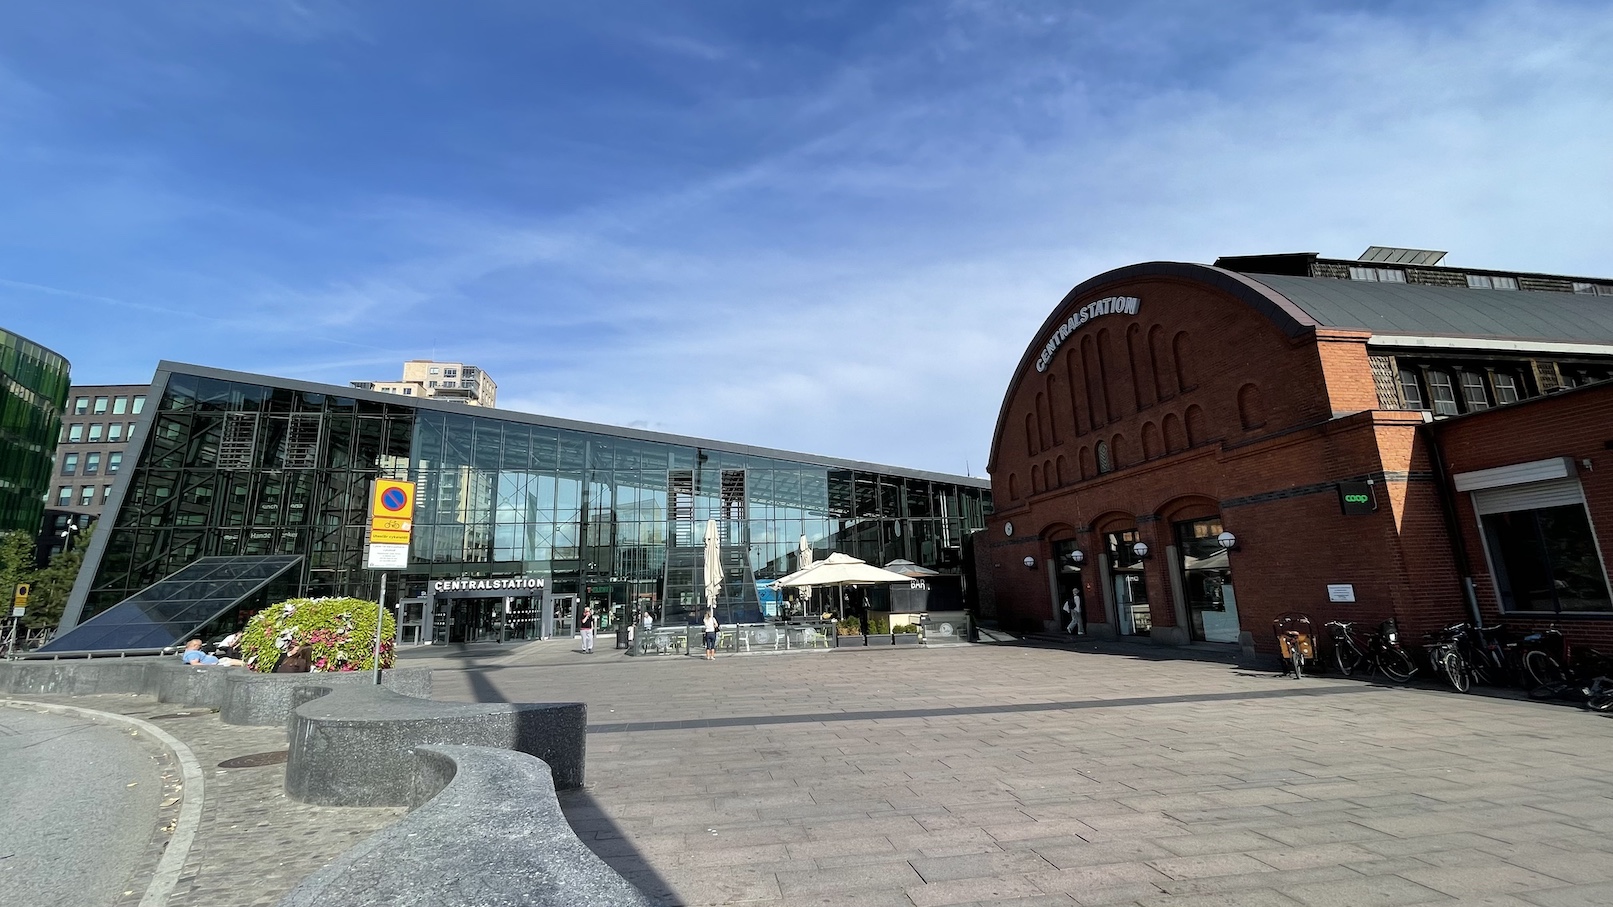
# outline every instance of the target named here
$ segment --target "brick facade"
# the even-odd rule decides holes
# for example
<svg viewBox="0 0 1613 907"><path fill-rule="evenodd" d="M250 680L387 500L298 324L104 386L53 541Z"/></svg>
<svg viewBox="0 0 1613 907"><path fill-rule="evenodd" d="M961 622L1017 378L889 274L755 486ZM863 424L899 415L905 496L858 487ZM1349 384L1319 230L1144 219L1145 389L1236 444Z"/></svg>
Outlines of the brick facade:
<svg viewBox="0 0 1613 907"><path fill-rule="evenodd" d="M1005 396L989 463L996 509L975 551L997 619L1013 630L1054 630L1059 623L1055 544L1073 540L1086 558L1079 577L1089 626L1096 634L1116 634L1120 629L1103 533L1133 529L1150 550L1142 568L1154 641L1182 644L1190 638L1183 558L1175 547L1174 523L1216 517L1238 540L1227 559L1243 645L1268 655L1277 651L1270 623L1281 612L1302 611L1320 628L1324 621L1398 619L1408 640L1468 616L1462 578L1485 578L1483 547L1470 511L1459 515L1471 567L1459 563L1449 526L1449 504L1431 445L1445 437L1452 471L1557 455L1608 463L1584 475L1587 495L1601 495L1595 514L1605 561L1611 562L1613 455L1613 397L1573 394L1498 409L1431 429L1423 412L1381 409L1382 387L1369 358L1370 333L1320 327L1224 270L1170 265L1134 266L1086 282L1063 300L1034 338ZM1377 510L1363 516L1342 513L1340 482L1371 482ZM1138 300L1136 313L1109 311L1081 318L1097 302L1117 298ZM1355 602L1331 602L1329 585L1352 585ZM1613 648L1613 623L1596 625L1592 637ZM1551 427L1564 418L1577 419L1579 430L1558 438ZM1480 594L1488 621L1498 616L1493 588Z"/></svg>

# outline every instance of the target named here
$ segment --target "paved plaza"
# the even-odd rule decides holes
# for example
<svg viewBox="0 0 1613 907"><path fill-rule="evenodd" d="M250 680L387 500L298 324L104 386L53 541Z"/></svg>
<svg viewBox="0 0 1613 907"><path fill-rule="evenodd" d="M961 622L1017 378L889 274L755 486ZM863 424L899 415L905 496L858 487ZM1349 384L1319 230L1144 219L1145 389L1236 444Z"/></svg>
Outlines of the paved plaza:
<svg viewBox="0 0 1613 907"><path fill-rule="evenodd" d="M436 699L588 702L588 787L561 797L578 835L608 862L666 904L835 905L1073 904L1210 905L1613 905L1613 721L1570 707L1328 678L1294 680L1211 660L1160 659L1158 649L1117 645L1079 650L1008 645L695 658L624 656L604 640L595 655L577 654L571 641L407 652L406 666L436 666ZM227 727L207 712L174 717L140 696L51 700L110 711L137 712L194 748L205 775L206 812L171 905L272 904L298 879L400 811L307 807L278 793L283 766L218 768L225 759L285 748L279 729Z"/></svg>

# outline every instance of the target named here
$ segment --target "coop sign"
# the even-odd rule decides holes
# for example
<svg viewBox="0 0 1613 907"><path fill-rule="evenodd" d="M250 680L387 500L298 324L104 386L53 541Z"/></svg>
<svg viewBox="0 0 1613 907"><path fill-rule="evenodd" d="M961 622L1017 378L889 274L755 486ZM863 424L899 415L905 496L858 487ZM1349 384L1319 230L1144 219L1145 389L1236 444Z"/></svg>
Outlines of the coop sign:
<svg viewBox="0 0 1613 907"><path fill-rule="evenodd" d="M545 582L541 578L521 576L479 579L457 579L432 581L431 588L434 593L470 591L530 591L543 588Z"/></svg>
<svg viewBox="0 0 1613 907"><path fill-rule="evenodd" d="M1097 317L1114 314L1137 315L1141 301L1136 297L1123 297L1108 297L1088 303L1073 313L1052 332L1036 364L1037 372L1045 372L1058 348L1070 335L1089 321Z"/></svg>

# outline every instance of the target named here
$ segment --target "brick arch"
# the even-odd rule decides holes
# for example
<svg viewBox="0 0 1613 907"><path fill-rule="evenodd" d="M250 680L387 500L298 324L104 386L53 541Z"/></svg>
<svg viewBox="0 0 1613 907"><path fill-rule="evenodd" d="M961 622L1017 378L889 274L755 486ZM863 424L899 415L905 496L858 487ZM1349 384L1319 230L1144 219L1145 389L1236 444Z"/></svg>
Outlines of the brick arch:
<svg viewBox="0 0 1613 907"><path fill-rule="evenodd" d="M1150 357L1149 365L1153 381L1155 398L1162 401L1175 395L1174 382L1168 377L1173 375L1174 370L1169 358L1165 329L1161 325L1155 324L1149 329L1148 342Z"/></svg>
<svg viewBox="0 0 1613 907"><path fill-rule="evenodd" d="M1093 478L1097 473L1093 452L1091 447L1083 445L1079 452L1079 462L1080 478L1084 481Z"/></svg>
<svg viewBox="0 0 1613 907"><path fill-rule="evenodd" d="M1186 449L1189 445L1187 435L1183 428L1181 420L1175 413L1169 413L1163 418L1165 448L1168 453L1175 453Z"/></svg>
<svg viewBox="0 0 1613 907"><path fill-rule="evenodd" d="M1067 469L1066 458L1062 453L1056 457L1055 463L1056 481L1056 487L1061 487L1069 483L1069 475Z"/></svg>
<svg viewBox="0 0 1613 907"><path fill-rule="evenodd" d="M1115 433L1110 440L1110 452L1111 462L1115 469L1119 469L1131 462L1126 455L1125 444L1123 436Z"/></svg>
<svg viewBox="0 0 1613 907"><path fill-rule="evenodd" d="M1189 339L1187 332L1183 331L1175 335L1172 342L1172 354L1175 366L1178 393L1186 393L1194 387L1188 363L1190 358Z"/></svg>
<svg viewBox="0 0 1613 907"><path fill-rule="evenodd" d="M1244 430L1248 431L1260 428L1266 423L1266 407L1260 387L1252 382L1242 385L1237 394L1237 402L1240 422Z"/></svg>
<svg viewBox="0 0 1613 907"><path fill-rule="evenodd" d="M1142 453L1144 460L1151 460L1161 456L1165 449L1158 426L1151 421L1144 424L1141 435L1142 441Z"/></svg>
<svg viewBox="0 0 1613 907"><path fill-rule="evenodd" d="M1008 477L1008 490L1010 500L1019 500L1020 494L1018 484L1017 476L1011 473Z"/></svg>
<svg viewBox="0 0 1613 907"><path fill-rule="evenodd" d="M1034 408L1037 438L1037 450L1040 451L1049 448L1047 427L1047 396L1039 392L1035 395Z"/></svg>
<svg viewBox="0 0 1613 907"><path fill-rule="evenodd" d="M1039 452L1039 448L1036 445L1036 432L1034 414L1028 412L1025 417L1025 429L1026 451L1027 456L1032 456Z"/></svg>
<svg viewBox="0 0 1613 907"><path fill-rule="evenodd" d="M1084 434L1089 430L1091 424L1090 409L1087 416L1083 416L1083 407L1089 402L1086 383L1082 373L1082 365L1077 352L1079 344L1069 344L1063 356L1070 403L1070 410L1076 436Z"/></svg>
<svg viewBox="0 0 1613 907"><path fill-rule="evenodd" d="M1068 522L1055 521L1042 526L1036 534L1050 543L1076 539L1079 535L1077 528Z"/></svg>
<svg viewBox="0 0 1613 907"><path fill-rule="evenodd" d="M1126 336L1127 366L1133 393L1133 400L1136 410L1140 411L1150 406L1155 402L1152 395L1145 393L1145 383L1139 379L1140 375L1139 369L1146 367L1146 344L1140 324L1133 323L1127 327Z"/></svg>
<svg viewBox="0 0 1613 907"><path fill-rule="evenodd" d="M1188 493L1175 496L1162 504L1153 513L1166 523L1171 523L1220 516L1220 505L1217 499L1204 494Z"/></svg>
<svg viewBox="0 0 1613 907"><path fill-rule="evenodd" d="M1031 482L1030 493L1033 495L1037 494L1044 490L1040 464L1031 464Z"/></svg>
<svg viewBox="0 0 1613 907"><path fill-rule="evenodd" d="M1092 521L1093 534L1098 537L1111 532L1139 529L1137 515L1126 512L1116 510L1106 512L1098 515Z"/></svg>
<svg viewBox="0 0 1613 907"><path fill-rule="evenodd" d="M1058 374L1051 370L1047 374L1045 383L1047 407L1046 418L1050 445L1055 447L1061 444L1059 425L1062 408L1060 404L1060 388Z"/></svg>
<svg viewBox="0 0 1613 907"><path fill-rule="evenodd" d="M1195 404L1188 407L1185 414L1187 441L1189 447L1205 443L1207 439L1207 430L1205 425L1203 408Z"/></svg>

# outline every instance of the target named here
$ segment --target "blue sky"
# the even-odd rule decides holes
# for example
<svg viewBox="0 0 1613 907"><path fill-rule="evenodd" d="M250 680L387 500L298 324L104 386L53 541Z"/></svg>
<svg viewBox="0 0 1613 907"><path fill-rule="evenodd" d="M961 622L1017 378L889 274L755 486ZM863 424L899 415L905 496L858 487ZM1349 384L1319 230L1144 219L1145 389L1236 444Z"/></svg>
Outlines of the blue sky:
<svg viewBox="0 0 1613 907"><path fill-rule="evenodd" d="M951 472L981 474L1003 389L1036 328L1070 286L1106 269L1138 261L1286 251L1353 257L1371 243L1451 250L1448 263L1613 277L1613 8L1602 2L909 2L287 2L13 0L0 9L0 323L70 357L79 383L144 382L160 357L334 383L395 377L402 359L434 357L479 363L497 380L505 408Z"/></svg>

